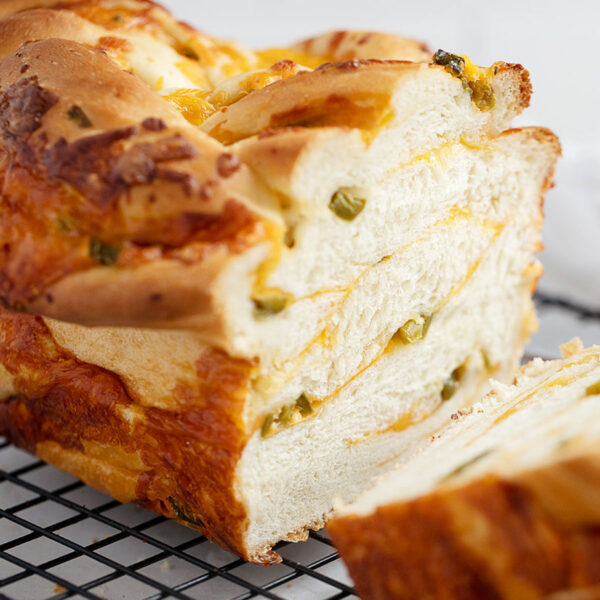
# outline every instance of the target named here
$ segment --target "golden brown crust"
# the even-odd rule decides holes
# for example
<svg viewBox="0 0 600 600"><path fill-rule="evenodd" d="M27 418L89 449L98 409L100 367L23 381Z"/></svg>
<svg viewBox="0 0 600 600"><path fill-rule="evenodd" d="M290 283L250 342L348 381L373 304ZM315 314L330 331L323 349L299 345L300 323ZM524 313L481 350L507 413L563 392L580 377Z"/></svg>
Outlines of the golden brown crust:
<svg viewBox="0 0 600 600"><path fill-rule="evenodd" d="M136 47L137 43L122 42L131 34L140 34L146 38L173 49L179 56L179 63L184 71L199 85L213 85L224 78L250 70L255 62L254 53L244 50L233 43L206 35L187 24L176 20L165 8L149 0L125 0L121 2L110 0L17 0L0 4L0 18L5 18L38 8L60 11L71 24L77 20L87 33L104 31L104 39L93 44L113 50L127 62L127 53ZM53 29L51 18L48 23L50 30L39 37L23 37L22 41L55 37L80 41L80 34L71 27ZM160 56L160 46L154 49L154 56Z"/></svg>
<svg viewBox="0 0 600 600"><path fill-rule="evenodd" d="M350 515L330 521L329 530L348 567L361 597L366 600L407 599L430 597L442 600L512 600L516 598L541 599L555 591L585 587L600 583L600 516L597 509L592 515L582 509L582 496L591 486L600 489L600 451L596 448L566 463L557 463L523 475L516 480L506 481L490 476L456 488L444 489L410 501L382 506L375 513L362 517ZM542 479L547 483L555 470L567 470L571 475L570 488L553 500L562 507L560 514L549 509L546 497L538 493L533 483ZM546 485L544 493L557 493L560 488L556 485L551 489ZM594 504L595 496L585 505ZM561 477L556 477L554 483L561 481Z"/></svg>
<svg viewBox="0 0 600 600"><path fill-rule="evenodd" d="M100 52L70 41L50 39L25 45L0 63L0 116L2 143L0 158L4 198L1 208L5 246L0 259L0 294L7 305L40 311L62 319L96 324L117 322L146 323L154 318L142 288L149 279L163 277L172 285L162 285L163 308L156 313L157 320L185 318L198 298L199 321L211 319L202 309L210 307L211 279L219 270L215 265L267 239L263 218L239 191L256 191L258 186L245 166L213 140L189 125L173 107L139 80L123 71ZM73 313L75 306L94 296L95 313L86 318ZM192 268L198 280L183 283L181 274ZM123 270L121 278L115 274L112 286L98 284L111 281L110 271ZM92 240L101 241L100 251L93 255ZM106 248L116 265L106 268ZM182 292L191 293L190 301L182 307ZM112 248L119 248L118 258L111 255ZM82 112L70 118L74 106ZM115 294L115 285L126 286ZM138 319L132 317L145 305ZM68 290L69 302L61 290Z"/></svg>
<svg viewBox="0 0 600 600"><path fill-rule="evenodd" d="M167 327L202 329L204 341L215 338L216 343L221 332L220 322L215 313L211 286L224 264L224 250L209 256L199 265L187 265L174 261L165 260L131 269L117 269L109 267L73 274L49 286L42 295L31 302L29 308L32 312L53 318L91 326L107 325L108 319L111 326ZM107 316L107 306L112 308ZM177 288L177 294L172 293Z"/></svg>
<svg viewBox="0 0 600 600"><path fill-rule="evenodd" d="M11 0L0 2L0 19L3 19L12 15L18 14L20 12L35 8L53 5L57 3L50 0Z"/></svg>
<svg viewBox="0 0 600 600"><path fill-rule="evenodd" d="M135 0L121 3L102 0L13 0L0 3L0 19L4 19L38 9L48 9L44 12L56 12L60 11L67 15L76 15L87 22L95 24L110 30L124 30L143 31L163 41L172 41L163 26L165 20L175 21L167 11L162 7L149 0ZM77 40L69 36L67 31L63 31L58 37ZM32 37L23 39L45 39L49 35L43 35L39 38ZM50 26L53 19L48 16ZM72 35L78 35L75 30Z"/></svg>
<svg viewBox="0 0 600 600"><path fill-rule="evenodd" d="M501 89L503 94L514 99L515 103L515 114L519 114L530 105L532 91L532 87L529 73L521 64L511 63L499 63L497 72L492 81L492 86L496 95Z"/></svg>
<svg viewBox="0 0 600 600"><path fill-rule="evenodd" d="M246 558L268 562L277 561L277 556L271 551L260 557L249 556L242 537L248 518L234 491L234 470L247 439L242 417L249 377L254 367L251 362L233 359L218 350L203 349L195 361L196 376L192 382L175 382L169 407L145 406L115 373L78 359L59 345L41 318L13 313L0 308L0 361L14 378L15 395L0 404L0 433L22 447L122 501L133 501L199 530L226 548Z"/></svg>
<svg viewBox="0 0 600 600"><path fill-rule="evenodd" d="M329 62L338 62L356 59L372 59L389 60L400 59L418 62L431 60L432 51L423 42L397 35L370 31L340 30L325 33L303 40L292 46L293 50L317 56L326 57Z"/></svg>
<svg viewBox="0 0 600 600"><path fill-rule="evenodd" d="M0 21L0 55L4 57L18 50L24 41L38 41L43 39L56 38L66 39L96 47L102 32L89 22L68 11L61 11L46 9L35 9L17 13Z"/></svg>

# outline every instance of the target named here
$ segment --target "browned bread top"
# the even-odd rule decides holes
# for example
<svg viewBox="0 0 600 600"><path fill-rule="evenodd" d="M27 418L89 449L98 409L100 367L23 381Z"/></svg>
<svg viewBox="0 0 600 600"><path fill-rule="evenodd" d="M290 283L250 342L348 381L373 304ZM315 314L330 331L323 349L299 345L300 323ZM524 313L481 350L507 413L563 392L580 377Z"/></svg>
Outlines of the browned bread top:
<svg viewBox="0 0 600 600"><path fill-rule="evenodd" d="M431 60L432 53L426 44L420 41L392 34L367 31L350 31L338 30L311 37L296 44L291 48L305 53L327 57L332 62L337 62L355 59L362 59L377 58L383 60L401 57L406 60L418 62Z"/></svg>
<svg viewBox="0 0 600 600"><path fill-rule="evenodd" d="M0 117L2 144L0 160L3 177L3 194L11 201L2 203L5 242L1 286L4 299L12 307L24 307L42 296L48 312L52 312L53 299L49 287L69 274L113 265L117 268L142 268L149 264L202 264L241 250L266 237L255 196L251 205L238 190L251 191L254 182L245 165L215 142L189 125L175 109L138 79L125 72L101 52L67 40L51 39L27 44L0 63ZM161 290L154 290L144 301L156 315L169 313L169 300L162 306Z"/></svg>
<svg viewBox="0 0 600 600"><path fill-rule="evenodd" d="M95 34L98 39L95 43L124 56L142 41L142 48L134 49L142 53L148 51L157 64L161 63L164 54L177 57L178 64L195 84L210 85L221 79L253 68L256 59L253 53L232 42L219 39L200 32L187 24L176 20L165 8L149 0L110 1L106 0L1 0L0 5L0 19L5 19L6 25L0 45L5 43L4 37L20 37L22 41L54 37L66 38L78 41ZM144 42L153 41L163 47L157 52ZM6 30L14 30L14 36L10 35ZM31 33L28 37L25 28Z"/></svg>

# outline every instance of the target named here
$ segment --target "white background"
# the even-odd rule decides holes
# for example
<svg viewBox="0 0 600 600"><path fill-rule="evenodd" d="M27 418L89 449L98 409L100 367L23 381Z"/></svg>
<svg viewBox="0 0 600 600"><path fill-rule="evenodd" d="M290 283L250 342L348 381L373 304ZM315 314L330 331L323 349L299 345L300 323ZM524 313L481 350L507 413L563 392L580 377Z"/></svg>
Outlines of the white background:
<svg viewBox="0 0 600 600"><path fill-rule="evenodd" d="M563 146L564 158L559 164L556 178L557 186L547 196L545 241L547 249L541 256L547 270L540 288L572 298L600 310L600 2L592 0L516 0L491 2L466 0L429 0L422 2L371 0L305 0L301 2L270 0L192 2L188 0L167 0L166 5L180 18L211 34L236 39L245 45L258 48L281 45L330 29L370 29L392 32L424 40L434 49L441 48L469 55L478 64L487 65L497 60L521 63L530 71L534 90L532 105L516 123L548 126L558 134Z"/></svg>

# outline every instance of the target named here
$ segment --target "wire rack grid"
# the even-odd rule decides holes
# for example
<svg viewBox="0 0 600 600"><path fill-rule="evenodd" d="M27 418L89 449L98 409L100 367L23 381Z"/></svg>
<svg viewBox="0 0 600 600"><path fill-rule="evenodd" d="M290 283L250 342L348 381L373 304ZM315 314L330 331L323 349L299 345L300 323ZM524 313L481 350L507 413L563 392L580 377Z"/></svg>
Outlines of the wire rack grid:
<svg viewBox="0 0 600 600"><path fill-rule="evenodd" d="M0 600L18 600L84 598L95 600L113 598L156 600L166 598L210 600L260 598L289 598L297 596L334 599L355 597L345 570L326 534L313 532L306 544L280 543L277 548L283 559L281 565L267 568L249 564L215 546L198 533L131 505L123 505L87 487L79 481L14 448L2 439L0 443L0 465L22 463L9 471L0 469L0 499L21 497L19 501L8 507L0 500L0 517L8 522L10 531L0 542Z"/></svg>
<svg viewBox="0 0 600 600"><path fill-rule="evenodd" d="M328 599L356 598L350 579L326 532L312 532L307 542L297 544L281 543L276 547L283 559L280 565L269 567L252 565L217 547L196 532L131 505L123 505L10 445L0 437L0 600L63 600L67 598L102 600L157 600L167 598L186 600L242 600L250 598L289 599ZM559 298L538 294L537 303L543 317L544 311L560 311L579 321L600 323L600 313Z"/></svg>

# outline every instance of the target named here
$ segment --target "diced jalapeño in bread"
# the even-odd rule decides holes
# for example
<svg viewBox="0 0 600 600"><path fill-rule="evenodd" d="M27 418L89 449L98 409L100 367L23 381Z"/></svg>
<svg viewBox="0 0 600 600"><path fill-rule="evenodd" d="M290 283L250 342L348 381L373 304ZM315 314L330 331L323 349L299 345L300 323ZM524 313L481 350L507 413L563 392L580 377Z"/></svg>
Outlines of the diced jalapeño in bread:
<svg viewBox="0 0 600 600"><path fill-rule="evenodd" d="M347 221L353 221L362 211L366 203L365 199L356 196L346 191L338 190L334 194L331 199L329 205L330 210L339 217Z"/></svg>
<svg viewBox="0 0 600 600"><path fill-rule="evenodd" d="M114 265L117 261L120 250L119 246L108 244L96 238L92 237L89 243L89 255L103 265L107 266Z"/></svg>
<svg viewBox="0 0 600 600"><path fill-rule="evenodd" d="M428 332L432 318L432 315L421 315L413 319L410 319L401 326L393 336L393 340L405 344L409 344L415 342L424 338Z"/></svg>
<svg viewBox="0 0 600 600"><path fill-rule="evenodd" d="M285 296L279 296L275 295L273 296L267 296L259 298L254 298L253 301L255 307L254 311L255 317L260 318L276 314L284 310L288 302L288 298Z"/></svg>

